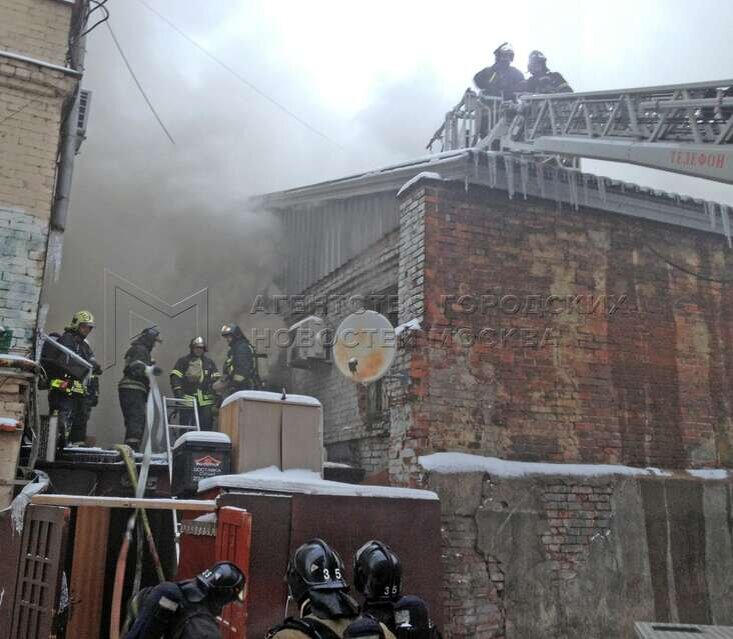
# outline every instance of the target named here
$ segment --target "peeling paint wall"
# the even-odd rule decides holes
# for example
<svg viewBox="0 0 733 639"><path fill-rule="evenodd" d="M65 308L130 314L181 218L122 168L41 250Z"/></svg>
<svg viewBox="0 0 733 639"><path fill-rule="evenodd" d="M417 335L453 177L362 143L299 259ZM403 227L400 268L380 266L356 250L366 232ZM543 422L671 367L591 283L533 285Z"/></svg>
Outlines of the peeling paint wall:
<svg viewBox="0 0 733 639"><path fill-rule="evenodd" d="M730 516L731 486L728 482L681 478L647 477L643 478L552 476L517 478L492 477L481 473L429 474L426 484L441 497L445 585L444 596L445 636L449 639L469 637L516 639L555 637L586 639L633 636L633 622L643 620L726 625L733 623L733 541Z"/></svg>

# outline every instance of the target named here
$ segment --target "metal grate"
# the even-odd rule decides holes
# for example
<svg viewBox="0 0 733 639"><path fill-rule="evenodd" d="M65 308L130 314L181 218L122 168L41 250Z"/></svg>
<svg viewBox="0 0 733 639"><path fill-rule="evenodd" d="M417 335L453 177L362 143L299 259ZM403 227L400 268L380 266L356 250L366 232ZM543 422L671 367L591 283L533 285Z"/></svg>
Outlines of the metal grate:
<svg viewBox="0 0 733 639"><path fill-rule="evenodd" d="M12 639L34 639L51 635L60 583L62 559L64 554L69 515L69 508L42 506L30 506L26 512L18 575L13 621Z"/></svg>

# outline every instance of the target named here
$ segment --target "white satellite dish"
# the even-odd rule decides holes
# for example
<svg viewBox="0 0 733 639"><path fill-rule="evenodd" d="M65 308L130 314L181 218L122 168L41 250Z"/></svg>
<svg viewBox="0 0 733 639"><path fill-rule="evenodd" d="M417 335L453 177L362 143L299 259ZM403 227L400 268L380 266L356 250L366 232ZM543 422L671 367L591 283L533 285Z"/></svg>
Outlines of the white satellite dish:
<svg viewBox="0 0 733 639"><path fill-rule="evenodd" d="M345 318L336 330L335 340L332 352L333 358L340 372L354 382L369 383L381 378L390 368L396 353L396 337L394 329L388 319L375 311L366 310L352 314Z"/></svg>

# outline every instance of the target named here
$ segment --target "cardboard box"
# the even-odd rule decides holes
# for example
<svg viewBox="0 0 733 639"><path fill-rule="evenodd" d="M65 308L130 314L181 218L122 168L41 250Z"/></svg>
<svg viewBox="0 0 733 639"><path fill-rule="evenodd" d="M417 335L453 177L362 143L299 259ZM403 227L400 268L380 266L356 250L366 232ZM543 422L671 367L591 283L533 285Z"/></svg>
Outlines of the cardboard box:
<svg viewBox="0 0 733 639"><path fill-rule="evenodd" d="M322 407L319 401L312 397L299 395L287 395L284 400L281 394L261 391L242 391L232 395L225 400L220 411L219 430L230 437L232 444L232 473L240 473L271 466L276 466L283 470L298 468L311 470L322 475L323 461L323 424Z"/></svg>

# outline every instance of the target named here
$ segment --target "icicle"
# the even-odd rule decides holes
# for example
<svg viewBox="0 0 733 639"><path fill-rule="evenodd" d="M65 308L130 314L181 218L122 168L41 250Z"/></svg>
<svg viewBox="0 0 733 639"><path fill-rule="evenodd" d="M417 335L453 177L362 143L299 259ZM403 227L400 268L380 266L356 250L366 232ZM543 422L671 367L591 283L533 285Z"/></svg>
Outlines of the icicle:
<svg viewBox="0 0 733 639"><path fill-rule="evenodd" d="M489 184L491 188L496 188L497 178L497 160L496 155L490 154L488 157L489 179Z"/></svg>
<svg viewBox="0 0 733 639"><path fill-rule="evenodd" d="M536 170L537 178L540 194L543 199L545 198L545 180L544 165L540 162L536 162Z"/></svg>
<svg viewBox="0 0 733 639"><path fill-rule="evenodd" d="M474 177L477 181L478 180L479 174L479 153L474 152L473 154L474 166Z"/></svg>
<svg viewBox="0 0 733 639"><path fill-rule="evenodd" d="M507 155L503 156L507 178L507 190L509 199L513 199L514 195L514 159L510 156Z"/></svg>
<svg viewBox="0 0 733 639"><path fill-rule="evenodd" d="M577 211L579 209L579 205L578 186L576 180L576 174L574 170L570 169L566 169L565 172L568 180L569 198L569 202L572 208L573 208Z"/></svg>
<svg viewBox="0 0 733 639"><path fill-rule="evenodd" d="M554 185L554 192L555 200L559 210L562 211L561 186L561 177L559 168L552 168L552 178Z"/></svg>
<svg viewBox="0 0 733 639"><path fill-rule="evenodd" d="M529 175L529 165L526 160L522 160L520 164L521 179L523 196L526 201L527 199L527 195Z"/></svg>
<svg viewBox="0 0 733 639"><path fill-rule="evenodd" d="M720 209L721 217L723 228L725 233L729 248L733 248L733 244L731 236L731 232L729 212L729 206L720 204Z"/></svg>
<svg viewBox="0 0 733 639"><path fill-rule="evenodd" d="M714 202L704 201L704 207L709 216L710 224L712 230L715 230L716 226L715 206Z"/></svg>
<svg viewBox="0 0 733 639"><path fill-rule="evenodd" d="M597 179L597 185L599 196L602 202L602 203L606 204L607 200L606 193L606 189L605 178L598 176Z"/></svg>
<svg viewBox="0 0 733 639"><path fill-rule="evenodd" d="M467 174L464 178L464 188L465 192L468 192L469 188L469 178Z"/></svg>

